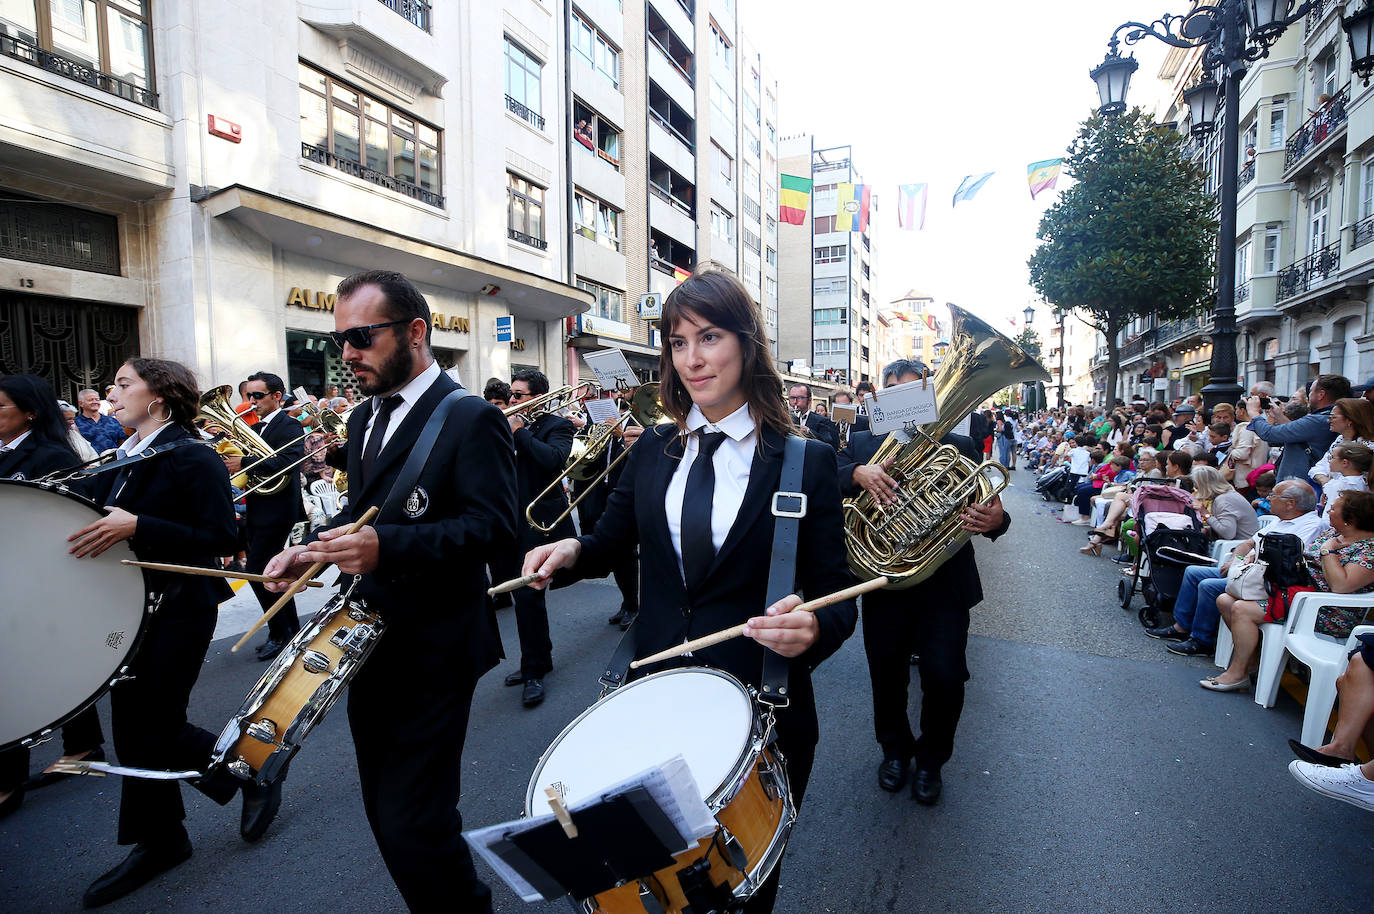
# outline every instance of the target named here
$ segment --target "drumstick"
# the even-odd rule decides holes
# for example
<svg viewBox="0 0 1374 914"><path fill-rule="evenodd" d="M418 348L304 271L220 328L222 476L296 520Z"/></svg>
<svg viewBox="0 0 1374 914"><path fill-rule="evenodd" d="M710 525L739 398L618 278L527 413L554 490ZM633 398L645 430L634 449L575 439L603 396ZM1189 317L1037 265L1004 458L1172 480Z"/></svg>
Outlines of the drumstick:
<svg viewBox="0 0 1374 914"><path fill-rule="evenodd" d="M291 582L293 578L276 578L258 574L205 568L201 567L129 560L121 560L122 564L154 570L176 573L224 578L265 583L276 583ZM305 586L317 588L325 586L322 582L311 580Z"/></svg>
<svg viewBox="0 0 1374 914"><path fill-rule="evenodd" d="M493 596L514 591L540 580L541 576L537 573L528 575L509 580L505 582L492 587L487 590L488 596Z"/></svg>
<svg viewBox="0 0 1374 914"><path fill-rule="evenodd" d="M630 668L634 669L666 659L679 656L744 635L746 624L741 624L692 640L630 663ZM889 579L883 575L875 578L824 596L800 604L790 611L794 612L801 611L812 612L883 587L889 583Z"/></svg>
<svg viewBox="0 0 1374 914"><path fill-rule="evenodd" d="M307 582L331 562L322 560L312 564L250 628L230 650L236 653L247 641L270 621L273 616L301 590L305 587ZM344 535L354 534L376 517L380 509L375 505L370 508L346 530Z"/></svg>

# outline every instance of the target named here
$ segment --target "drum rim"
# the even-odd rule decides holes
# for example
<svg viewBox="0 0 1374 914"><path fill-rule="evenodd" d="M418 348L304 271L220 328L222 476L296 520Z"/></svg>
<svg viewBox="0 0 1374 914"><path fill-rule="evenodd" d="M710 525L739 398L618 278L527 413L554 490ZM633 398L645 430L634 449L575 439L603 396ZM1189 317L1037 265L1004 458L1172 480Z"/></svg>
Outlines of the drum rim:
<svg viewBox="0 0 1374 914"><path fill-rule="evenodd" d="M750 689L736 677L724 670L702 666L690 666L663 670L626 683L587 707L565 726L540 755L531 774L527 787L524 809L525 816L535 815L533 803L536 797L538 779L550 754L560 745L570 732L598 707L622 691L652 680L685 673L704 673L723 678L737 688L747 698L751 710L750 735L729 769L729 773L713 791L702 799L714 814L719 808L719 801L724 796L735 796L739 785L764 747L760 745L757 737L759 728L759 713L755 707Z"/></svg>
<svg viewBox="0 0 1374 914"><path fill-rule="evenodd" d="M75 708L53 722L8 742L0 743L0 752L26 745L31 746L70 721L98 702L127 670L146 636L156 603L155 595L149 585L147 569L137 568L144 585L144 602L138 630L129 641L129 647L115 671L95 692ZM80 503L102 517L104 513L94 500L86 497L59 483L10 478L0 478L0 486L13 485L59 495ZM116 545L123 545L128 549L132 558L136 557L128 540Z"/></svg>

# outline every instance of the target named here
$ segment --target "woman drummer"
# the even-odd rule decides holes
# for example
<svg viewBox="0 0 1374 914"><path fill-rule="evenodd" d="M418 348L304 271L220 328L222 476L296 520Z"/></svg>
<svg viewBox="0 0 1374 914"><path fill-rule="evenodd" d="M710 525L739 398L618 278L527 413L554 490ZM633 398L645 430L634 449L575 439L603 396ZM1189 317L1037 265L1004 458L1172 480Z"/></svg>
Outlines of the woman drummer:
<svg viewBox="0 0 1374 914"><path fill-rule="evenodd" d="M54 472L71 468L82 462L68 440L66 423L51 385L46 379L33 375L10 375L0 378L0 478L36 479ZM103 760L103 736L97 712L94 705L71 719L63 727L63 760ZM23 746L0 752L0 819L10 815L22 805L31 752ZM30 785L38 786L60 777L49 771Z"/></svg>
<svg viewBox="0 0 1374 914"><path fill-rule="evenodd" d="M189 440L193 442L93 478L95 503L107 506L108 515L70 536L70 551L78 557L95 556L126 538L139 559L214 567L217 557L234 552L236 538L234 511L226 466L211 447L203 446L192 422L199 408L195 378L184 365L167 360L134 358L119 368L111 395L111 415L135 433L120 446L120 456L132 456ZM162 770L205 770L217 736L186 721L187 704L213 636L219 603L233 594L221 579L150 572L150 585L164 597L158 611L151 617L127 678L110 690L114 744L121 765ZM185 814L177 781L123 778L117 842L135 847L125 860L91 884L83 900L88 908L122 897L191 856L192 848L182 821ZM280 800L280 788L244 788L243 836L249 841L260 837ZM221 806L229 801L242 782L221 769L192 783Z"/></svg>
<svg viewBox="0 0 1374 914"><path fill-rule="evenodd" d="M853 599L813 612L788 612L802 601L794 594L768 607L766 593L775 519L769 508L779 485L784 440L796 431L785 405L758 310L737 278L713 269L694 275L671 292L663 306L660 395L666 412L674 421L642 431L593 534L540 546L526 555L524 574L540 573L542 588L557 569L574 569L578 578L608 575L617 559L639 546L641 610L632 631L637 658L747 620L746 638L730 640L667 664L715 667L758 689L767 650L788 658L790 705L777 713L776 728L794 800L800 807L814 757L819 730L809 674L853 633L857 615ZM808 505L800 526L796 563L798 588L814 598L853 584L846 563L835 451L820 441L807 440L802 482ZM777 892L777 868L748 904L746 911L770 912ZM665 668L655 664L639 674Z"/></svg>

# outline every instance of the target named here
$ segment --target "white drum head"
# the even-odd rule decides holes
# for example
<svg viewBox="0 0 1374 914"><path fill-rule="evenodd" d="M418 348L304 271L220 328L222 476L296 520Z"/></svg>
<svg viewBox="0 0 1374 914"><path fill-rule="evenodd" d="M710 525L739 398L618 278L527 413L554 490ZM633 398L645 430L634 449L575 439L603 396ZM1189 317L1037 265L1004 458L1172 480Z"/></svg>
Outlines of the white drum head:
<svg viewBox="0 0 1374 914"><path fill-rule="evenodd" d="M545 787L558 783L568 803L575 803L643 770L682 754L704 798L709 798L729 777L747 748L752 735L753 710L749 695L737 680L727 674L708 669L681 669L661 672L623 686L587 710L563 731L543 756L532 777L527 793L526 812L529 816L548 812Z"/></svg>
<svg viewBox="0 0 1374 914"><path fill-rule="evenodd" d="M120 560L135 558L126 540L97 556L78 559L69 553L67 537L104 515L88 501L69 492L48 490L22 481L0 479L0 516L3 520L3 545L0 549L0 747L7 746L62 721L97 699L131 654L143 624L147 591L141 569L120 564Z"/></svg>

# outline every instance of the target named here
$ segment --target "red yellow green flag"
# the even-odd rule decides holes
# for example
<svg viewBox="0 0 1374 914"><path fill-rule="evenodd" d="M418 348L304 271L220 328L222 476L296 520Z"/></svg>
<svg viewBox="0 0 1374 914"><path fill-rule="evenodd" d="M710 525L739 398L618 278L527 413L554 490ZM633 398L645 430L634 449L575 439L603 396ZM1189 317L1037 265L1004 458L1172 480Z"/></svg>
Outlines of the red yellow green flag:
<svg viewBox="0 0 1374 914"><path fill-rule="evenodd" d="M780 222L796 225L804 225L813 183L810 179L784 174L780 176L779 216Z"/></svg>

